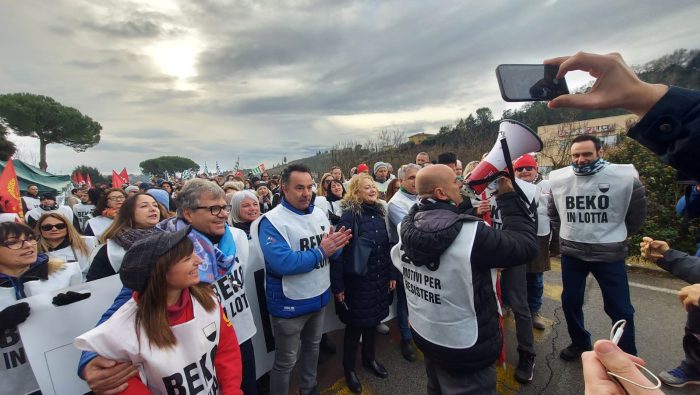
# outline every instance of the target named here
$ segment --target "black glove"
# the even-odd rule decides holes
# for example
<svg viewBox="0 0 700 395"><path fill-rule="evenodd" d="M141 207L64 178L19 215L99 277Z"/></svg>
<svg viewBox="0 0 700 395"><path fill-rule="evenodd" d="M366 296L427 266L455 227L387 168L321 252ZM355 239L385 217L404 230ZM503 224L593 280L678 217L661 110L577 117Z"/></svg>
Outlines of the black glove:
<svg viewBox="0 0 700 395"><path fill-rule="evenodd" d="M57 295L53 298L52 303L57 306L62 306L66 305L86 299L90 297L92 293L80 293L72 291L69 291L65 293L61 293Z"/></svg>
<svg viewBox="0 0 700 395"><path fill-rule="evenodd" d="M27 319L30 314L30 308L28 303L22 302L8 307L1 311L0 312L0 331L3 331L7 329L15 328L19 324L23 322Z"/></svg>

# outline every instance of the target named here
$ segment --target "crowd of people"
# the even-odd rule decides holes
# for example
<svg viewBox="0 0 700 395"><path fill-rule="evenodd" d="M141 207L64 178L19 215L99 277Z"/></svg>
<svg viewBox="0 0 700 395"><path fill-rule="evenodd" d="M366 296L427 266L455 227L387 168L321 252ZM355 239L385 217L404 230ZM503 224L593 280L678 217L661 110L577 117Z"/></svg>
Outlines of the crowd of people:
<svg viewBox="0 0 700 395"><path fill-rule="evenodd" d="M427 152L417 153L414 163L400 164L395 174L391 163L357 164L347 180L337 165L318 175L302 164L288 165L279 175L242 178L234 174L173 181L155 178L151 182L114 188L79 188L60 198L31 184L22 198L23 216L3 216L0 223L0 328L4 335L3 351L21 352L22 344L17 327L33 313L24 298L118 275L123 287L95 328L77 336L73 344L82 351L77 373L95 393L198 393L253 394L261 393L252 338L260 329L255 322L245 289L245 267L255 253L264 262L264 309L269 315L275 351L268 377L270 394L288 395L295 366L301 395L318 394L317 370L320 350L336 350L324 333L324 321L332 306L344 328L342 365L347 386L354 394L363 391L355 366L358 347L363 367L379 378L388 378L392 369L381 363L375 349L376 334L391 330L384 324L395 299L401 353L408 362L416 361L416 347L423 352L429 394L496 394L496 363L504 344L500 318L512 312L515 319L518 357L514 377L523 385L533 381L536 357L532 330L543 330L548 322L541 313L545 271L550 270L550 257L561 255L563 290L561 300L571 343L558 354L565 361L582 360L587 393L636 393L651 382L637 370L634 314L625 267L628 236L638 231L646 216L645 190L633 165L605 162L601 141L590 134L572 139L570 166L542 175L535 155L525 154L513 161L513 173L500 176L482 195L473 194L465 181L480 161L462 163L453 152L443 152L433 162ZM658 108L677 96L699 103L698 93L636 82L620 57L579 54L547 61L561 65L560 73L579 68L598 68L599 82L590 93L557 98L549 106L624 107L644 117L631 133L652 146L672 164L687 170L680 146L666 153L664 143L654 143L648 129L661 127L647 118L665 116ZM640 253L691 284L679 293L689 313L683 345L686 356L680 366L659 375L667 385L700 384L698 313L700 260L670 248L666 242L644 237ZM602 290L606 313L613 322L625 320L624 331L612 341L593 342L584 325L583 306L587 275L592 273ZM37 393L38 384L28 362L0 371L2 394ZM610 92L620 85L642 97L633 103ZM692 211L695 194L688 194L682 210ZM626 380L613 381L608 371Z"/></svg>

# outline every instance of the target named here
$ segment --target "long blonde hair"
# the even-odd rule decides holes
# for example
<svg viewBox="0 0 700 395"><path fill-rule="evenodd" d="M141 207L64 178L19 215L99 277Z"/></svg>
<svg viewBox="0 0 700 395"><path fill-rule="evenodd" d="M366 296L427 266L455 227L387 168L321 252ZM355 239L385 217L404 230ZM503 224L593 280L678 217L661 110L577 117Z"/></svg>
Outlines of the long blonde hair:
<svg viewBox="0 0 700 395"><path fill-rule="evenodd" d="M349 204L353 204L357 205L363 203L363 201L359 195L360 190L365 179L366 180L370 181L371 185L376 188L373 178L367 174L361 173L352 178L348 186L348 190L343 200Z"/></svg>
<svg viewBox="0 0 700 395"><path fill-rule="evenodd" d="M322 177L320 178L320 182L316 192L317 197L318 196L326 196L329 191L327 191L324 185L324 180L329 177L333 179L332 175L329 173L324 173Z"/></svg>
<svg viewBox="0 0 700 395"><path fill-rule="evenodd" d="M53 218L59 220L66 225L67 237L74 253L79 252L86 256L90 255L87 245L73 225L62 215L55 212L50 212L42 215L37 222L35 226L35 232L38 237L38 251L41 252L47 253L51 251L51 247L46 239L42 237L42 233L40 228L44 221L49 218Z"/></svg>

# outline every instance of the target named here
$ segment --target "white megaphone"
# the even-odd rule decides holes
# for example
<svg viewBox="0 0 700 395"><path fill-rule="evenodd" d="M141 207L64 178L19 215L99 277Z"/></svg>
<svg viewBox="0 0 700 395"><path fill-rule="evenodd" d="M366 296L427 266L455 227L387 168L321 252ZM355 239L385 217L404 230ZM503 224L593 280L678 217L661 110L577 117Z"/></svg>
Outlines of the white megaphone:
<svg viewBox="0 0 700 395"><path fill-rule="evenodd" d="M469 175L465 182L476 195L480 195L496 177L494 177L508 166L508 161L505 156L504 149L504 144L508 152L510 161L514 160L524 154L532 152L538 152L542 150L543 144L541 140L534 131L527 126L517 121L505 119L500 122L498 139L489 153Z"/></svg>

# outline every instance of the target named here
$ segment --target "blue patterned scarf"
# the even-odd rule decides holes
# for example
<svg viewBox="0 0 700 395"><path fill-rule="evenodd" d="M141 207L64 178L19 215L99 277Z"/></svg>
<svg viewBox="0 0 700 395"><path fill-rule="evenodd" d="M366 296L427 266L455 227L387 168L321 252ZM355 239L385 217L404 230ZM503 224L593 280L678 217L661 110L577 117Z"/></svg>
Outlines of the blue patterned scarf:
<svg viewBox="0 0 700 395"><path fill-rule="evenodd" d="M572 163L572 168L575 175L580 176L589 176L595 174L599 172L610 163L601 158L599 158L583 166L579 166Z"/></svg>
<svg viewBox="0 0 700 395"><path fill-rule="evenodd" d="M199 267L200 281L206 283L211 283L224 275L233 269L234 264L237 260L236 255L236 247L234 239L228 225L226 225L225 232L217 246L214 245L205 235L194 229L190 232L189 237L193 242L195 252L203 261ZM158 224L157 228L164 231L175 232L189 225L180 218L170 218Z"/></svg>

